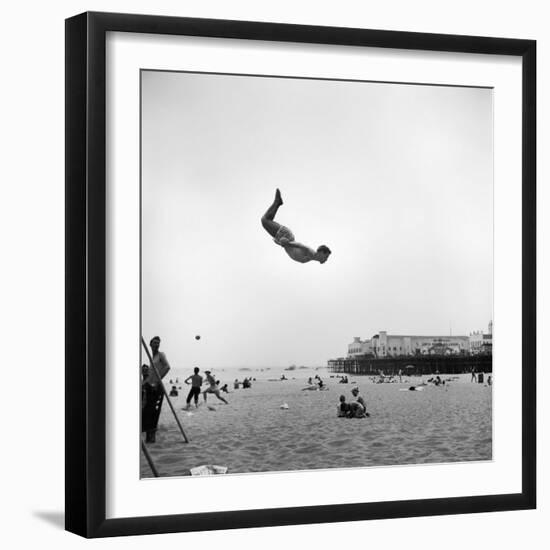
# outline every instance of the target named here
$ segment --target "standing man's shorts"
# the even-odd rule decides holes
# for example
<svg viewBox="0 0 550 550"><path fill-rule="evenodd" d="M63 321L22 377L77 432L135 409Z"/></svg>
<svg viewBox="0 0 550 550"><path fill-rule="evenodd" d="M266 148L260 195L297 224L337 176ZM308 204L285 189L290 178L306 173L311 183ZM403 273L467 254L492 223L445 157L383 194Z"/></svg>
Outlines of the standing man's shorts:
<svg viewBox="0 0 550 550"><path fill-rule="evenodd" d="M195 387L195 386L190 389L187 399L187 401L188 405L191 401L194 396L195 400L196 401L197 401L200 395L200 387Z"/></svg>

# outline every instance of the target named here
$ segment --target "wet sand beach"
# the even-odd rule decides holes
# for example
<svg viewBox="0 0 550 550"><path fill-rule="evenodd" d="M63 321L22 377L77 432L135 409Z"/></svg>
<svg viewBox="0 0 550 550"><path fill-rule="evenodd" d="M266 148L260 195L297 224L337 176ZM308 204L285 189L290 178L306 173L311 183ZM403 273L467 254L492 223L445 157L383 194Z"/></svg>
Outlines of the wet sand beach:
<svg viewBox="0 0 550 550"><path fill-rule="evenodd" d="M184 445L167 403L163 405L156 442L148 447L161 476L189 475L189 469L206 464L226 466L229 474L256 472L396 465L490 460L492 456L492 386L470 382L470 375L461 375L459 379L438 387L429 384L421 391L399 391L420 382L421 378L409 377L401 383L376 384L364 376L349 376L350 384L341 384L325 370L285 372L288 381L269 381L269 377L278 379L283 371L274 369L269 372L215 372L216 377L229 385L231 393L222 395L230 402L227 406L210 394L206 406L201 395L199 408L192 407L188 413L183 409L189 387L181 383L182 389L172 401L190 441ZM348 401L352 401L351 389L357 385L366 402L370 418L360 419L337 418L336 411L339 396L343 394ZM330 389L326 391L302 391L313 372L319 374ZM233 390L232 379L255 376L252 388ZM141 460L141 477L153 477L143 456ZM285 402L289 409L280 409Z"/></svg>

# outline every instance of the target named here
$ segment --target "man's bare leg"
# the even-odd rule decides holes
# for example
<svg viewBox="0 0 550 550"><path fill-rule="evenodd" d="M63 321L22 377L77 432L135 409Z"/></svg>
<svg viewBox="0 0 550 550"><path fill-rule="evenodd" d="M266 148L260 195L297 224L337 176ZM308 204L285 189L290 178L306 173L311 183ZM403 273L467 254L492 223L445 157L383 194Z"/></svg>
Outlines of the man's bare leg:
<svg viewBox="0 0 550 550"><path fill-rule="evenodd" d="M219 393L219 392L215 394L219 400L223 401L225 404L229 404L228 403Z"/></svg>
<svg viewBox="0 0 550 550"><path fill-rule="evenodd" d="M281 225L274 221L275 216L279 208L283 203L282 197L279 189L276 190L275 198L273 203L264 214L261 219L262 225L267 232L274 238L275 238Z"/></svg>

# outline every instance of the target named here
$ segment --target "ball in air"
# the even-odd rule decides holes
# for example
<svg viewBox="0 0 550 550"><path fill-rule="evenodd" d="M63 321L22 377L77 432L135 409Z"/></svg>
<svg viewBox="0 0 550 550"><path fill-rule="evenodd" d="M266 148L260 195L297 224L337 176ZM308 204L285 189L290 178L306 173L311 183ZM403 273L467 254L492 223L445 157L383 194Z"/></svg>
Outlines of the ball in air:
<svg viewBox="0 0 550 550"><path fill-rule="evenodd" d="M200 335L196 335L195 338L196 340L200 340L201 338L201 336Z"/></svg>

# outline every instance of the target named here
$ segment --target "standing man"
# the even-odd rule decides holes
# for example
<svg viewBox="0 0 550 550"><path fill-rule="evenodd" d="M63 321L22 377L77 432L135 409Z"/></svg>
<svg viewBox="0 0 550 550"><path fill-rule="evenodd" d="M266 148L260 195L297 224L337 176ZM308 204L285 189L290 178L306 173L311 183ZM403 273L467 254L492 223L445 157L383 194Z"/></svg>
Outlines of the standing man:
<svg viewBox="0 0 550 550"><path fill-rule="evenodd" d="M160 343L160 337L156 336L150 342L152 353L152 361L160 377L160 379L157 375L154 368L150 367L147 375L142 383L142 393L145 402L142 407L142 419L141 431L146 433L146 443L154 443L156 439L156 433L164 395L162 387L162 380L170 370L170 366L164 353L159 351Z"/></svg>
<svg viewBox="0 0 550 550"><path fill-rule="evenodd" d="M197 409L199 405L199 398L201 387L203 382L203 378L198 374L200 369L196 366L194 369L194 374L188 377L184 382L187 384L191 383L191 388L187 397L186 403L186 409L190 408L191 399L194 398L195 406ZM188 381L191 380L191 382Z"/></svg>
<svg viewBox="0 0 550 550"><path fill-rule="evenodd" d="M222 401L226 404L229 403L220 395L220 391L217 385L215 378L211 375L211 371L207 370L205 371L207 383L209 383L209 387L203 391L203 397L206 404L207 400L207 393L213 393L218 399Z"/></svg>

